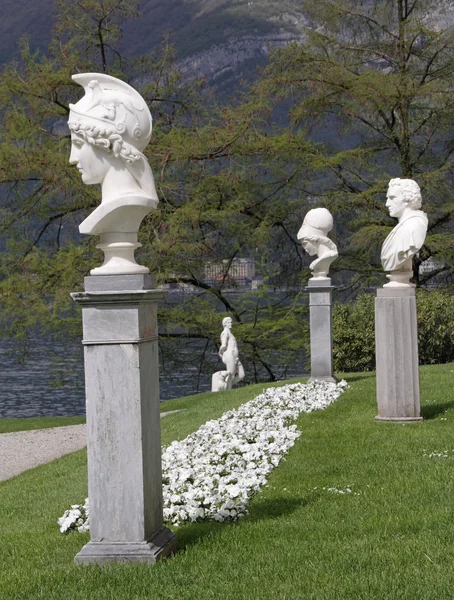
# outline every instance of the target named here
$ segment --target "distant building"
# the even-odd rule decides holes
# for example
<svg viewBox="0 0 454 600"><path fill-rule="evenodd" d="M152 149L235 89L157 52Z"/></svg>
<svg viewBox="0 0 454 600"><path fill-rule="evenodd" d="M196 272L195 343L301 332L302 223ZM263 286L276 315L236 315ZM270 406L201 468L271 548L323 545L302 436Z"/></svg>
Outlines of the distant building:
<svg viewBox="0 0 454 600"><path fill-rule="evenodd" d="M419 269L419 275L423 277L427 275L444 267L443 263L431 257L421 263ZM446 283L445 279L445 275L440 273L435 275L428 280L424 285L425 287L430 288L436 288L443 287Z"/></svg>
<svg viewBox="0 0 454 600"><path fill-rule="evenodd" d="M231 262L229 267L229 260L223 260L219 262L209 262L205 264L204 271L204 279L208 282L219 282L223 280L229 281L241 285L250 285L255 278L255 260L248 258L234 258Z"/></svg>
<svg viewBox="0 0 454 600"><path fill-rule="evenodd" d="M419 272L421 275L425 275L435 270L437 270L443 267L444 266L442 262L436 260L431 257L421 263L419 268Z"/></svg>

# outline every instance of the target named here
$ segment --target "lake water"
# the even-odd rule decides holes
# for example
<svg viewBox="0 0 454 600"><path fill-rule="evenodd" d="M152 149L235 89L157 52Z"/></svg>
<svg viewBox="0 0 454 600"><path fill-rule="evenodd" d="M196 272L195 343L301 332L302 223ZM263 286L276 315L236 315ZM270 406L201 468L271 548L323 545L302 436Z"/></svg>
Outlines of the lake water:
<svg viewBox="0 0 454 600"><path fill-rule="evenodd" d="M20 361L11 354L12 344L3 340L0 344L0 363L2 367L0 371L0 418L51 416L79 416L85 414L85 401L83 356L80 343L68 344L51 343L38 338L34 342L34 347L24 361ZM171 380L160 380L161 401L198 392L193 373L189 372L174 375ZM198 384L198 391L208 391L210 387L210 377L202 375Z"/></svg>
<svg viewBox="0 0 454 600"><path fill-rule="evenodd" d="M0 339L0 418L59 416L80 416L85 414L84 370L82 346L80 342L68 343L49 342L38 337L33 340L31 353L24 362L19 362L11 353L12 343ZM186 365L183 372L177 373L166 364L160 368L161 376L160 385L161 401L211 390L211 373L223 367L219 361L217 368L208 369L208 373L200 373L197 366ZM301 374L301 369L297 365L285 375L292 378ZM189 341L185 349L189 354L195 350Z"/></svg>

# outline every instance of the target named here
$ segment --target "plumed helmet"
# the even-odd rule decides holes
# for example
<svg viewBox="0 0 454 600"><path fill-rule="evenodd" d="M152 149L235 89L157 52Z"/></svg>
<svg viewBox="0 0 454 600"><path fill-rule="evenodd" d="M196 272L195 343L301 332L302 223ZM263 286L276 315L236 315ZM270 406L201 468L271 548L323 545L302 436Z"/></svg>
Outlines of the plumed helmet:
<svg viewBox="0 0 454 600"><path fill-rule="evenodd" d="M146 103L140 94L128 84L114 77L105 74L95 73L74 74L71 78L85 89L85 95L75 104L70 104L69 125L79 122L90 123L94 126L112 129L115 133L120 135L125 143L142 152L150 141L152 129L152 118Z"/></svg>
<svg viewBox="0 0 454 600"><path fill-rule="evenodd" d="M303 224L297 236L300 239L309 236L317 236L326 237L328 232L332 230L333 226L333 218L330 212L325 208L316 208L310 210L306 215L304 219Z"/></svg>

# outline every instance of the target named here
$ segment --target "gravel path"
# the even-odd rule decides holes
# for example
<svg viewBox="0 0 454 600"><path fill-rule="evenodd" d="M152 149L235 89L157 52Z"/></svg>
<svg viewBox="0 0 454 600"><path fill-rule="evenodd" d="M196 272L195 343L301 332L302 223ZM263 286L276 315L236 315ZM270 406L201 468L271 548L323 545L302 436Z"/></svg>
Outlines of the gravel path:
<svg viewBox="0 0 454 600"><path fill-rule="evenodd" d="M86 447L86 425L75 425L44 429L23 431L0 434L0 481L6 480L27 470L52 461L65 455ZM169 411L161 413L161 417L180 411Z"/></svg>
<svg viewBox="0 0 454 600"><path fill-rule="evenodd" d="M81 449L86 446L86 425L75 425L44 429L23 431L0 434L0 481L8 479L36 466L50 462L64 455Z"/></svg>

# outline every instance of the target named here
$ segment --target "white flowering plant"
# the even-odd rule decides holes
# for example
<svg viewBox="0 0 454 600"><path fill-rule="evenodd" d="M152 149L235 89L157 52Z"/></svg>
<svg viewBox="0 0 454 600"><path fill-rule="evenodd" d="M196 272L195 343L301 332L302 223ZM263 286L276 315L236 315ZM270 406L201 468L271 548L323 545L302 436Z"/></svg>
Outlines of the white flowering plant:
<svg viewBox="0 0 454 600"><path fill-rule="evenodd" d="M85 504L81 505L72 505L71 508L65 511L62 517L59 518L57 522L60 527L60 533L68 533L71 531L76 530L79 532L84 532L89 530L89 499L85 498Z"/></svg>
<svg viewBox="0 0 454 600"><path fill-rule="evenodd" d="M266 482L269 474L280 462L301 434L294 423L300 414L324 409L337 399L348 385L344 380L339 383L318 382L290 384L281 387L269 388L248 403L225 413L218 419L209 421L183 440L172 442L162 453L164 521L172 525L203 520L233 521L241 517L246 511L250 498L257 493ZM71 511L66 511L59 523L64 530L79 529L80 525L68 525ZM80 519L80 508L75 504L73 518ZM89 527L85 520L83 531Z"/></svg>

